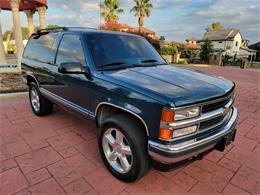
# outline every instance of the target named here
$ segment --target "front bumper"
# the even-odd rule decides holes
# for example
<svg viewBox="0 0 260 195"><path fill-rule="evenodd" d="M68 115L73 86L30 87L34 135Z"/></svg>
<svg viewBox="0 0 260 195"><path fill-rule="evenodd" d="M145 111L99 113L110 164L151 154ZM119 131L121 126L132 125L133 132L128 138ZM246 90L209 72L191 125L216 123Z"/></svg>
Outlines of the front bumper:
<svg viewBox="0 0 260 195"><path fill-rule="evenodd" d="M235 127L237 122L238 112L237 108L233 107L232 114L228 123L224 126L215 134L200 140L190 143L186 145L177 146L169 144L162 144L152 140L148 141L148 152L152 159L164 164L169 164L174 163L197 156L199 154L207 151L213 148L224 136L233 131L235 131Z"/></svg>

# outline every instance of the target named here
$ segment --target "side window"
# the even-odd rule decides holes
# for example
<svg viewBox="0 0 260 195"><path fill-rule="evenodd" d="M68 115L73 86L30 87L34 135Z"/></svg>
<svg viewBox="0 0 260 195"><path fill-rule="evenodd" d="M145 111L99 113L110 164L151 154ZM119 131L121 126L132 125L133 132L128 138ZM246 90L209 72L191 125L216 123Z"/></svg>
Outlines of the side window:
<svg viewBox="0 0 260 195"><path fill-rule="evenodd" d="M49 34L38 35L32 36L27 45L23 56L27 58L33 59L47 63L53 63L55 57L56 49L54 46L55 41L57 34L55 33L47 33Z"/></svg>
<svg viewBox="0 0 260 195"><path fill-rule="evenodd" d="M82 65L86 65L85 60L83 49L81 44L80 37L76 35L69 34L65 34L62 39L59 47L56 60L56 64L59 65L62 63L71 62L78 62L82 64Z"/></svg>

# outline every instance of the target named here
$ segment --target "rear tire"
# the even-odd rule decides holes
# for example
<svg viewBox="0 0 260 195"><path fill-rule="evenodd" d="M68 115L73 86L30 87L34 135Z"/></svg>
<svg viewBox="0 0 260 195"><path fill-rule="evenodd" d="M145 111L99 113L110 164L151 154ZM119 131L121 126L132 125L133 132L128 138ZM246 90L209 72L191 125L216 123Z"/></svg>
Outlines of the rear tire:
<svg viewBox="0 0 260 195"><path fill-rule="evenodd" d="M29 85L29 94L30 102L32 110L35 114L39 116L43 116L51 114L53 110L53 103L47 99L43 96L41 94L36 83L35 82L31 82Z"/></svg>
<svg viewBox="0 0 260 195"><path fill-rule="evenodd" d="M147 137L143 128L135 119L128 115L124 114L120 114L109 117L102 122L99 133L98 141L100 153L104 163L110 172L117 178L124 181L129 182L133 182L144 176L149 171L151 163L150 159L148 155L147 146ZM120 142L118 139L118 137L122 137Z"/></svg>

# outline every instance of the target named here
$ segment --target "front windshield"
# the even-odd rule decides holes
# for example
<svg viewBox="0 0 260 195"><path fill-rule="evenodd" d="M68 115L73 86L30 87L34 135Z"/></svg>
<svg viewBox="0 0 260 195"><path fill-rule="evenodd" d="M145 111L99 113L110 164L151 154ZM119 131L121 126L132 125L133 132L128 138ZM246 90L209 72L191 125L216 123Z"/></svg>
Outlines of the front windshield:
<svg viewBox="0 0 260 195"><path fill-rule="evenodd" d="M149 42L144 38L136 36L127 35L105 34L89 34L87 37L87 41L89 45L93 58L95 65L99 68L106 66L111 66L111 67L115 66L119 67L136 66L140 65L145 66L163 64L166 62L162 58Z"/></svg>

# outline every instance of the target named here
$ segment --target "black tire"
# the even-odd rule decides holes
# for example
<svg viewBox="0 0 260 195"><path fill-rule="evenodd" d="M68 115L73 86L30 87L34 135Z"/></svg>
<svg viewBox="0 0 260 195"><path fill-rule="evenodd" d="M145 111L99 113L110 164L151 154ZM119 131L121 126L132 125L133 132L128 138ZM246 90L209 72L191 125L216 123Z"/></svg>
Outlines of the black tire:
<svg viewBox="0 0 260 195"><path fill-rule="evenodd" d="M98 140L99 150L104 163L110 172L117 178L124 181L129 182L133 182L146 175L149 170L151 166L151 161L147 149L147 137L144 129L135 119L128 115L124 114L120 114L109 117L102 122L99 133ZM127 140L128 143L131 149L132 155L132 163L131 167L129 171L125 173L121 173L114 169L108 161L103 149L103 138L104 134L107 130L112 128L115 128L121 132Z"/></svg>
<svg viewBox="0 0 260 195"><path fill-rule="evenodd" d="M36 83L35 82L31 82L29 85L29 94L30 104L33 112L38 116L43 116L51 114L53 110L53 103L47 99L43 96L42 96ZM32 102L32 91L35 90L35 93L36 91L39 98L39 109L35 109Z"/></svg>

